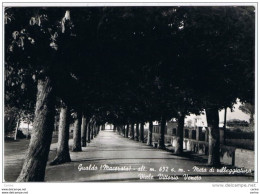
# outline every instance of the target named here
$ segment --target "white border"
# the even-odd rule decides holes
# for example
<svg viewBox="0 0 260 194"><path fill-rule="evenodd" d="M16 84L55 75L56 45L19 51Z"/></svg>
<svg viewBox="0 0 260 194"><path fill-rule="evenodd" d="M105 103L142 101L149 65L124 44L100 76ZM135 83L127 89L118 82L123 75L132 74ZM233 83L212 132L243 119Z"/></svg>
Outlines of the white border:
<svg viewBox="0 0 260 194"><path fill-rule="evenodd" d="M35 193L73 193L77 192L84 193L91 193L89 192L102 193L137 193L145 192L154 193L170 193L174 192L187 193L218 193L222 192L235 193L250 193L250 188L246 187L234 187L235 183L213 183L214 182L206 183L142 183L138 184L134 183L83 183L85 184L77 183L2 183L3 179L1 175L1 188L27 188L28 194ZM13 6L22 7L27 6L34 7L32 6L61 7L80 7L89 6L93 7L104 6L174 6L243 6L254 6L256 10L256 18L255 20L256 24L255 49L256 53L255 57L256 65L256 75L255 79L256 89L256 99L258 98L258 39L258 1L246 2L241 0L228 2L200 1L200 3L189 1L176 2L174 3L168 0L159 3L155 1L133 1L129 2L125 1L117 1L115 0L111 3L106 1L102 2L89 1L85 2L80 0L76 3L72 3L67 1L44 2L36 2L30 0L26 2L16 2L8 0L4 1L1 0L2 6L0 20L3 21L3 6ZM0 68L0 74L3 77L0 79L1 91L3 92L3 79L4 74L3 69L4 64L3 61L3 49L2 50L1 54L2 64L2 68ZM256 130L255 134L258 138L258 113L259 107L258 100L256 100L256 104L257 109L255 117L256 119ZM258 154L255 160L255 181L258 181ZM0 98L0 106L3 107L3 93ZM258 152L258 141L256 141L255 151L256 155ZM223 185L223 187L213 187L213 184ZM0 111L0 115L3 123L3 111ZM4 23L2 21L1 32L3 32ZM1 43L3 48L3 33L2 33ZM3 149L0 150L3 157ZM224 187L228 184L231 185L228 187ZM2 160L2 170L4 164ZM257 187L259 190L259 184L257 183ZM4 144L2 140L2 147ZM239 185L245 184L243 182Z"/></svg>

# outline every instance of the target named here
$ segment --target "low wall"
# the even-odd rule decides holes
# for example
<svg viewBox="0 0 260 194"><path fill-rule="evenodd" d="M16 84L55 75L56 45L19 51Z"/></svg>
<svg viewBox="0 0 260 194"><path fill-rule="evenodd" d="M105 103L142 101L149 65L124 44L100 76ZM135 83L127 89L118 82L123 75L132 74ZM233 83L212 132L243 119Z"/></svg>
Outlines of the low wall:
<svg viewBox="0 0 260 194"><path fill-rule="evenodd" d="M224 164L230 165L238 167L245 167L243 168L254 170L255 160L254 161L255 156L255 152L250 150L243 149L227 146L221 146L221 162Z"/></svg>
<svg viewBox="0 0 260 194"><path fill-rule="evenodd" d="M254 166L255 162L254 157L255 159L255 152L250 150L240 149L236 149L235 154L235 166L242 167L243 167L254 170Z"/></svg>
<svg viewBox="0 0 260 194"><path fill-rule="evenodd" d="M250 150L245 149L237 148L233 146L228 146L224 145L224 130L220 128L220 138L221 158L220 156L221 163L238 167L241 167L249 169L254 170L254 162L255 152ZM208 144L207 131L203 131L199 128L196 129L198 130L190 129L186 129L184 130L184 134L183 149L190 151L195 153L208 155ZM166 144L171 143L172 147L176 147L177 141L177 137L174 135L167 134L166 136L165 134L165 142ZM159 138L159 134L157 133L153 133L153 142L157 142Z"/></svg>

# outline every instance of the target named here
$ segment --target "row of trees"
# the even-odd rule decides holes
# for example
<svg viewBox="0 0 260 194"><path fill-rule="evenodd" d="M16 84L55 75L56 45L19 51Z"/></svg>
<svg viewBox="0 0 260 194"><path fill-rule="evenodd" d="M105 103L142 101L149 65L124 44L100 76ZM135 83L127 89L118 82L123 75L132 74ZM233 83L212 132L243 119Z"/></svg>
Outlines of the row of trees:
<svg viewBox="0 0 260 194"><path fill-rule="evenodd" d="M209 153L208 164L213 165L219 165L219 122L218 111L223 108L232 107L238 97L243 102L254 104L254 46L255 18L254 7L95 7L67 8L6 8L5 13L5 99L6 105L14 106L23 105L22 109L30 109L29 103L35 103L34 112L34 131L24 165L18 181L43 181L52 135L54 120L55 108L61 108L62 112L73 110L78 128L80 128L83 116L87 120L94 117L98 127L107 122L112 123L116 126L130 125L158 120L161 124L159 143L160 148L164 148L164 133L166 121L172 118L176 118L178 125L177 134L179 138L176 153L182 154L182 134L185 116L191 113L199 114L202 110L206 111L209 134ZM134 129L127 127L126 131Z"/></svg>

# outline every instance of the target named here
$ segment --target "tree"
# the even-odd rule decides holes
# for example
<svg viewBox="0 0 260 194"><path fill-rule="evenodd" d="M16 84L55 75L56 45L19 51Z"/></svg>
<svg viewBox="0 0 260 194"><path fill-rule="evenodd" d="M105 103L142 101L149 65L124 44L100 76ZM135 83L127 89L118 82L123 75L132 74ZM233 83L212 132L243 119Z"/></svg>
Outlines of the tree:
<svg viewBox="0 0 260 194"><path fill-rule="evenodd" d="M33 128L34 128L33 133L26 158L21 172L17 180L18 182L25 181L43 181L51 141L54 122L55 103L54 82L53 74L55 71L55 65L57 58L56 52L59 46L56 43L58 34L62 36L61 34L64 33L65 25L62 21L61 25L56 23L58 20L69 21L69 12L65 13L64 9L55 10L40 8L33 8L29 9L23 8L14 8L6 10L7 16L9 12L14 15L15 20L9 24L6 24L7 32L9 32L5 37L7 41L6 48L6 64L12 69L22 70L30 73L36 81L37 85L37 94L35 112ZM13 31L13 26L20 30L18 31ZM41 157L41 160L36 159Z"/></svg>
<svg viewBox="0 0 260 194"><path fill-rule="evenodd" d="M178 124L176 132L177 140L175 150L175 154L182 154L183 150L183 134L184 122L185 116L183 113L182 115L178 117Z"/></svg>
<svg viewBox="0 0 260 194"><path fill-rule="evenodd" d="M239 110L240 110L246 114L250 115L250 121L249 119L250 125L254 126L254 115L255 109L254 105L253 105L249 103L243 103L243 104L239 106Z"/></svg>
<svg viewBox="0 0 260 194"><path fill-rule="evenodd" d="M78 110L75 114L74 128L73 133L73 140L72 151L78 152L76 151L82 151L81 144L81 131L82 117L82 113L79 111Z"/></svg>
<svg viewBox="0 0 260 194"><path fill-rule="evenodd" d="M232 127L248 127L249 125L250 124L246 121L237 119L231 119L233 120L228 120L227 122L227 126Z"/></svg>
<svg viewBox="0 0 260 194"><path fill-rule="evenodd" d="M136 123L135 131L134 135L134 139L137 141L139 141L139 123Z"/></svg>
<svg viewBox="0 0 260 194"><path fill-rule="evenodd" d="M144 143L144 123L141 123L140 126L140 136L139 141L143 143Z"/></svg>
<svg viewBox="0 0 260 194"><path fill-rule="evenodd" d="M18 182L31 181L43 181L44 179L46 164L48 159L48 155L50 147L52 134L54 123L54 96L53 91L51 86L51 82L47 77L46 79L38 81L38 86L37 101L35 113L34 126L33 124L34 131L29 145L29 149L26 155L24 164L21 172L17 180ZM37 159L41 157L41 160Z"/></svg>
<svg viewBox="0 0 260 194"><path fill-rule="evenodd" d="M147 138L147 145L152 145L152 139L153 127L153 123L150 119L149 124L149 126Z"/></svg>
<svg viewBox="0 0 260 194"><path fill-rule="evenodd" d="M87 137L86 138L87 134L87 119L85 115L83 113L82 118L81 133L81 143L82 147L86 147Z"/></svg>
<svg viewBox="0 0 260 194"><path fill-rule="evenodd" d="M162 117L160 121L160 126L161 124L159 137L158 144L158 148L163 149L165 148L165 141L164 137L165 133L166 121L165 116L162 116Z"/></svg>
<svg viewBox="0 0 260 194"><path fill-rule="evenodd" d="M125 134L124 137L127 138L128 138L129 132L129 124L128 122L125 130Z"/></svg>
<svg viewBox="0 0 260 194"><path fill-rule="evenodd" d="M134 139L134 135L135 133L134 129L135 129L134 127L134 123L131 123L130 137L130 139Z"/></svg>
<svg viewBox="0 0 260 194"><path fill-rule="evenodd" d="M5 111L4 114L4 121L5 127L4 129L5 135L15 130L15 128L17 121L17 115L16 115L18 111L18 109L14 107L10 107L6 106L4 110Z"/></svg>
<svg viewBox="0 0 260 194"><path fill-rule="evenodd" d="M64 104L63 104L60 111L59 127L59 131L57 147L57 151L55 159L49 164L51 165L55 165L64 163L72 161L71 160L69 150L69 132L70 114L70 109Z"/></svg>
<svg viewBox="0 0 260 194"><path fill-rule="evenodd" d="M235 103L237 98L252 101L253 92L254 66L254 12L252 7L186 7L181 10L186 12L186 16L183 21L183 35L185 38L182 45L183 49L183 56L190 56L184 60L184 66L188 65L186 73L190 75L189 83L188 87L192 89L196 100L201 102L206 111L209 133L209 152L208 165L220 165L219 150L219 129L218 124L219 118L218 111L223 108L230 107ZM241 77L247 76L245 83L241 83Z"/></svg>

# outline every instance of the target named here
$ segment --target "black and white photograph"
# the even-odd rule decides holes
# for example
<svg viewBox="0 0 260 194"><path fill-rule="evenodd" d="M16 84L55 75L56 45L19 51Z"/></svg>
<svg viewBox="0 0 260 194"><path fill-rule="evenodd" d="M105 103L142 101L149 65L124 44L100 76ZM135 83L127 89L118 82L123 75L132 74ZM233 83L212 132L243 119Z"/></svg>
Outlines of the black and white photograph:
<svg viewBox="0 0 260 194"><path fill-rule="evenodd" d="M227 187L227 193L234 187L245 187L245 193L258 194L257 147L257 40L257 3L189 3L56 3L26 3L2 2L2 106L2 175L3 193L9 194L13 193L22 194L35 193L17 183L41 183L42 190L50 183L59 183L60 188L65 183L101 184L127 183L125 187L130 187L130 183L155 183L168 184L173 187L181 182L185 192L185 184L202 184L211 183L211 187Z"/></svg>

